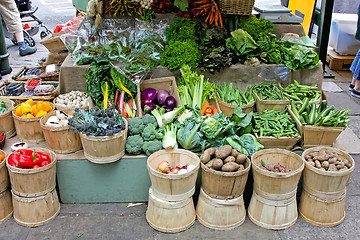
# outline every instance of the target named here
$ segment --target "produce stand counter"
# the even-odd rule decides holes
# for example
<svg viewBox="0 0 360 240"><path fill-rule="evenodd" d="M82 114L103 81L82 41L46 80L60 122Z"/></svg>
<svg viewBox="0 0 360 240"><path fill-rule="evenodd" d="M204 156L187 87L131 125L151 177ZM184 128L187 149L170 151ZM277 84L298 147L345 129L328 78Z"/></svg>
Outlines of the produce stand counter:
<svg viewBox="0 0 360 240"><path fill-rule="evenodd" d="M269 64L261 64L257 66L253 66L241 64L238 63L213 74L206 72L200 72L212 82L216 82L220 83L225 82L236 82L239 87L243 89L248 85L256 84L266 80L274 80L287 85L296 80L301 84L308 85L317 84L319 89L321 89L323 78L323 71L321 65L313 70L303 69L299 71L290 71L285 65ZM72 91L72 90L85 91L86 85L86 80L83 76L86 72L89 66L90 65L75 65L70 55L69 55L62 64L60 72L60 93L64 93ZM179 71L170 72L166 67L158 66L150 72L150 78L158 78L172 76L181 74Z"/></svg>
<svg viewBox="0 0 360 240"><path fill-rule="evenodd" d="M83 150L69 154L56 154L57 160L57 184L61 201L63 203L89 203L112 202L146 202L148 199L148 190L151 185L146 165L147 155L130 156L126 155L117 162L106 164L95 164L85 159ZM20 141L16 136L7 140L4 149L7 155L11 153L11 145ZM38 144L29 144L29 147L47 147L45 141Z"/></svg>

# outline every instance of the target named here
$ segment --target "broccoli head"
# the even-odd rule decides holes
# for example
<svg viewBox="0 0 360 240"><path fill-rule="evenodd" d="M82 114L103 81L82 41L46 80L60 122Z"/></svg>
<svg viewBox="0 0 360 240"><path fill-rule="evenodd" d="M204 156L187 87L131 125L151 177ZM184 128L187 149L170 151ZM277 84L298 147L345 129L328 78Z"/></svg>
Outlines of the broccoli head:
<svg viewBox="0 0 360 240"><path fill-rule="evenodd" d="M143 138L139 135L132 135L134 136L129 136L126 141L126 151L130 154L132 154L137 155L142 153L142 147L144 143Z"/></svg>
<svg viewBox="0 0 360 240"><path fill-rule="evenodd" d="M155 140L151 141L145 141L143 145L143 150L148 156L155 152L156 152L162 149L162 141L158 140Z"/></svg>
<svg viewBox="0 0 360 240"><path fill-rule="evenodd" d="M157 131L155 135L155 138L158 140L162 140L164 136L164 132L163 128L159 128L161 129L157 129Z"/></svg>
<svg viewBox="0 0 360 240"><path fill-rule="evenodd" d="M157 132L156 127L152 124L148 124L150 125L147 125L144 129L142 133L142 136L145 141L150 141L155 139L156 138L156 134Z"/></svg>
<svg viewBox="0 0 360 240"><path fill-rule="evenodd" d="M128 123L128 132L130 136L134 135L138 135L141 134L144 128L145 127L143 122L141 118L137 117L133 118L129 118L127 119Z"/></svg>
<svg viewBox="0 0 360 240"><path fill-rule="evenodd" d="M157 121L155 117L153 115L149 114L145 114L142 118L143 124L146 126L150 124L152 124L156 127L158 127Z"/></svg>

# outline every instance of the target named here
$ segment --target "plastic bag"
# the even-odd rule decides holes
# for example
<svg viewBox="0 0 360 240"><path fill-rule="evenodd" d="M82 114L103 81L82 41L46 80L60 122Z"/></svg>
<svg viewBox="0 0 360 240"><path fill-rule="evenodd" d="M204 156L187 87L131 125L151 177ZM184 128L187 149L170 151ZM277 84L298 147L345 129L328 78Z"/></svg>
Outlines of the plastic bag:
<svg viewBox="0 0 360 240"><path fill-rule="evenodd" d="M45 85L39 85L35 88L34 92L36 96L42 96L51 95L51 94L55 89L54 85L47 84Z"/></svg>
<svg viewBox="0 0 360 240"><path fill-rule="evenodd" d="M8 85L5 88L5 96L17 96L21 95L24 91L24 85L21 83L12 83Z"/></svg>
<svg viewBox="0 0 360 240"><path fill-rule="evenodd" d="M261 67L260 77L266 80L274 80L282 82L282 81L286 81L288 78L289 68L285 66L278 66L276 67Z"/></svg>

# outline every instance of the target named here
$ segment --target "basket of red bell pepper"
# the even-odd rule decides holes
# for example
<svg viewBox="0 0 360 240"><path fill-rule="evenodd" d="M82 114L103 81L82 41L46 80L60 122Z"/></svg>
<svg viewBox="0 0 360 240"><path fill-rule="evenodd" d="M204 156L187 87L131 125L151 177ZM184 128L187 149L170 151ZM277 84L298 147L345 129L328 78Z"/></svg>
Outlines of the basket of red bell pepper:
<svg viewBox="0 0 360 240"><path fill-rule="evenodd" d="M19 196L26 197L32 197L41 196L48 193L54 189L56 184L56 154L51 150L44 148L36 148L32 149L20 149L14 152L7 157L6 161L13 193Z"/></svg>
<svg viewBox="0 0 360 240"><path fill-rule="evenodd" d="M20 149L15 152L10 155L9 154L8 161L9 165L15 167L25 169L38 168L46 166L50 164L51 162L50 156L46 153L38 152L28 149Z"/></svg>
<svg viewBox="0 0 360 240"><path fill-rule="evenodd" d="M6 138L6 132L4 131L0 131L0 148L2 149L4 147Z"/></svg>

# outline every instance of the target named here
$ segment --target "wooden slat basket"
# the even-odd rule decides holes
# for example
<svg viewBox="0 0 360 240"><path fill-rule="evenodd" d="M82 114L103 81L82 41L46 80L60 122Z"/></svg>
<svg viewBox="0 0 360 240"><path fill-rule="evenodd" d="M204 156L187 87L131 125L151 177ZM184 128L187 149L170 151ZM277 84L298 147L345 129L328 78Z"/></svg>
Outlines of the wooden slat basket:
<svg viewBox="0 0 360 240"><path fill-rule="evenodd" d="M223 14L243 15L251 15L255 0L220 0L219 3L220 9Z"/></svg>
<svg viewBox="0 0 360 240"><path fill-rule="evenodd" d="M35 78L39 78L43 81L59 81L59 71L57 72L52 73L48 74L45 74L45 70L46 66L40 66L36 67L23 67L17 74L12 77L15 81L26 81L29 79ZM42 74L40 75L34 76L28 75L30 76L26 76L26 72L31 69L40 69ZM61 65L60 64L56 65L60 68Z"/></svg>
<svg viewBox="0 0 360 240"><path fill-rule="evenodd" d="M15 102L9 99L1 98L0 97L0 101L3 101L5 105L5 106L8 110L3 113L0 114L0 128L1 130L6 132L7 139L15 135L16 133L15 127L12 115L12 112L14 108Z"/></svg>

